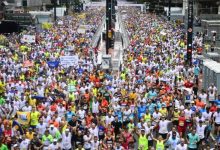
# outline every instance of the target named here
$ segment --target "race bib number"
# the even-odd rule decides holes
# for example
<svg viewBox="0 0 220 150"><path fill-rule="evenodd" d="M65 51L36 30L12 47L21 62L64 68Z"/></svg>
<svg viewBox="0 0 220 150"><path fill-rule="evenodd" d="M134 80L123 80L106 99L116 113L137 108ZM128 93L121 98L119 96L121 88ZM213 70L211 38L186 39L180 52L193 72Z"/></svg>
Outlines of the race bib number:
<svg viewBox="0 0 220 150"><path fill-rule="evenodd" d="M179 124L179 126L184 126L184 122L182 121L180 121Z"/></svg>

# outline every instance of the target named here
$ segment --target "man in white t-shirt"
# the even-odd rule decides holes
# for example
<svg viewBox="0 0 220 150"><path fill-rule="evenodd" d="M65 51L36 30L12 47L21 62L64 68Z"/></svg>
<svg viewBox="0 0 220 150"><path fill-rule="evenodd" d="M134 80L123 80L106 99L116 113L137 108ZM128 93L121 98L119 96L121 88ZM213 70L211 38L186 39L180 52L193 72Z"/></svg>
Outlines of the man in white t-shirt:
<svg viewBox="0 0 220 150"><path fill-rule="evenodd" d="M84 144L84 148L87 149L91 149L91 144L92 136L88 130L87 133L83 136Z"/></svg>
<svg viewBox="0 0 220 150"><path fill-rule="evenodd" d="M201 124L204 122L201 120L200 120L198 125L197 123L196 132L199 136L200 140L200 142L204 140L205 136L205 131L206 125Z"/></svg>
<svg viewBox="0 0 220 150"><path fill-rule="evenodd" d="M93 137L97 136L98 138L98 132L99 130L97 126L93 123L92 124L92 125L89 129L90 134L91 132L92 137Z"/></svg>
<svg viewBox="0 0 220 150"><path fill-rule="evenodd" d="M183 139L182 138L180 144L177 145L175 149L176 150L187 150L188 148L187 149L187 144L185 144L185 140Z"/></svg>
<svg viewBox="0 0 220 150"><path fill-rule="evenodd" d="M213 113L209 111L209 108L206 108L206 111L202 112L202 118L204 118L206 120L211 120L212 115Z"/></svg>
<svg viewBox="0 0 220 150"><path fill-rule="evenodd" d="M44 135L44 134L46 130L47 124L44 122L43 121L42 117L39 121L39 122L36 127L37 131L40 136Z"/></svg>
<svg viewBox="0 0 220 150"><path fill-rule="evenodd" d="M212 83L208 89L208 91L214 90L212 91L217 92L217 90L216 86Z"/></svg>
<svg viewBox="0 0 220 150"><path fill-rule="evenodd" d="M190 108L189 105L184 111L186 120L189 124L191 121L193 112Z"/></svg>
<svg viewBox="0 0 220 150"><path fill-rule="evenodd" d="M83 120L85 117L85 113L86 115L85 109L84 111L82 107L80 107L79 111L77 113L80 119Z"/></svg>
<svg viewBox="0 0 220 150"><path fill-rule="evenodd" d="M61 143L62 149L68 150L71 149L72 146L71 141L72 135L69 129L66 129L64 134L63 132L62 134L62 142Z"/></svg>
<svg viewBox="0 0 220 150"><path fill-rule="evenodd" d="M163 138L164 139L168 138L167 137L168 131L168 126L170 122L171 124L171 121L167 120L165 120L165 116L162 116L161 120L159 122L159 133Z"/></svg>
<svg viewBox="0 0 220 150"><path fill-rule="evenodd" d="M52 141L54 142L50 144L48 148L50 150L56 150L61 148L60 142L59 144L57 141L57 139L55 139Z"/></svg>
<svg viewBox="0 0 220 150"><path fill-rule="evenodd" d="M208 96L204 90L203 89L202 93L199 94L199 96L204 103L207 103L207 100Z"/></svg>
<svg viewBox="0 0 220 150"><path fill-rule="evenodd" d="M111 122L114 121L114 118L110 112L105 118L106 125L113 123Z"/></svg>
<svg viewBox="0 0 220 150"><path fill-rule="evenodd" d="M30 142L31 141L24 136L26 135L23 135L22 138L22 142L20 144L20 148L19 146L20 150L28 150Z"/></svg>
<svg viewBox="0 0 220 150"><path fill-rule="evenodd" d="M220 131L219 129L220 125L220 109L218 106L217 113L216 111L213 115L213 120L215 123L215 131L218 136Z"/></svg>
<svg viewBox="0 0 220 150"><path fill-rule="evenodd" d="M93 140L91 142L91 150L98 150L100 146L100 142L98 140L98 136L94 136Z"/></svg>
<svg viewBox="0 0 220 150"><path fill-rule="evenodd" d="M152 124L155 125L159 122L160 118L162 115L157 109L153 114L152 118L153 116L153 120Z"/></svg>

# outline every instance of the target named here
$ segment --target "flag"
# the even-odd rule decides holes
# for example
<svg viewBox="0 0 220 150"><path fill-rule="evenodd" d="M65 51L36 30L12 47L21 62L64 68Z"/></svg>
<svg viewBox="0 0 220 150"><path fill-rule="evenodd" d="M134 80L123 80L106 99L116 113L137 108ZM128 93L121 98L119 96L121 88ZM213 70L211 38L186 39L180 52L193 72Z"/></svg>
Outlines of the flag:
<svg viewBox="0 0 220 150"><path fill-rule="evenodd" d="M57 68L59 65L59 61L48 61L47 63L50 68Z"/></svg>
<svg viewBox="0 0 220 150"><path fill-rule="evenodd" d="M28 125L30 121L30 112L24 112L18 111L17 113L18 119L18 123L22 124L23 125Z"/></svg>

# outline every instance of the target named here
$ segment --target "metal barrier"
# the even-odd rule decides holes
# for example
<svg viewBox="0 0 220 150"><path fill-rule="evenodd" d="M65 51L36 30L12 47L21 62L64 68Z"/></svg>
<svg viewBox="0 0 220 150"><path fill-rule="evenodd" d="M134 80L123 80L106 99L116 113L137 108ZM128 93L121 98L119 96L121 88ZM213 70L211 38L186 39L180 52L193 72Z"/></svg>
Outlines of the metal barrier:
<svg viewBox="0 0 220 150"><path fill-rule="evenodd" d="M99 43L99 41L103 39L100 39L101 37L102 32L105 24L105 20L106 18L104 14L101 24L98 26L98 28L93 38L91 43L90 44L91 48L92 46L92 51L90 51L91 53L90 54L93 59L93 63L96 67L97 64L96 57L95 53L93 49L96 48Z"/></svg>
<svg viewBox="0 0 220 150"><path fill-rule="evenodd" d="M105 15L104 15L102 19L102 21L100 25L99 25L95 34L93 38L91 43L91 47L94 48L97 46L98 42L103 30L105 23L106 18Z"/></svg>
<svg viewBox="0 0 220 150"><path fill-rule="evenodd" d="M120 13L118 11L118 16L119 28L122 35L122 39L123 43L122 41L123 45L123 49L127 48L128 47L130 43L127 31L122 20L122 17Z"/></svg>

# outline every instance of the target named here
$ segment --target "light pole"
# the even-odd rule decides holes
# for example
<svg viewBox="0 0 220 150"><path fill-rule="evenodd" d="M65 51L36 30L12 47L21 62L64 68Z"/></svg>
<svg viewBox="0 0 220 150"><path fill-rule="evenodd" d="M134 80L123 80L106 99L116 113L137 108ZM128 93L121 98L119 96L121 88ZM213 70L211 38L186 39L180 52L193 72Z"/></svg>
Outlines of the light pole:
<svg viewBox="0 0 220 150"><path fill-rule="evenodd" d="M112 32L111 30L112 26L111 28L112 22L112 0L106 0L106 53L108 56L109 50L109 49L111 46Z"/></svg>
<svg viewBox="0 0 220 150"><path fill-rule="evenodd" d="M53 3L54 11L54 20L56 23L57 18L56 14L56 10L57 0L51 0L52 5Z"/></svg>
<svg viewBox="0 0 220 150"><path fill-rule="evenodd" d="M191 66L192 64L192 58L193 44L192 46L193 40L193 22L194 18L193 11L193 0L188 0L188 21L187 36L187 64Z"/></svg>
<svg viewBox="0 0 220 150"><path fill-rule="evenodd" d="M171 0L169 0L168 7L168 21L170 21L171 17Z"/></svg>
<svg viewBox="0 0 220 150"><path fill-rule="evenodd" d="M69 0L66 0L66 15L68 15L69 5Z"/></svg>

